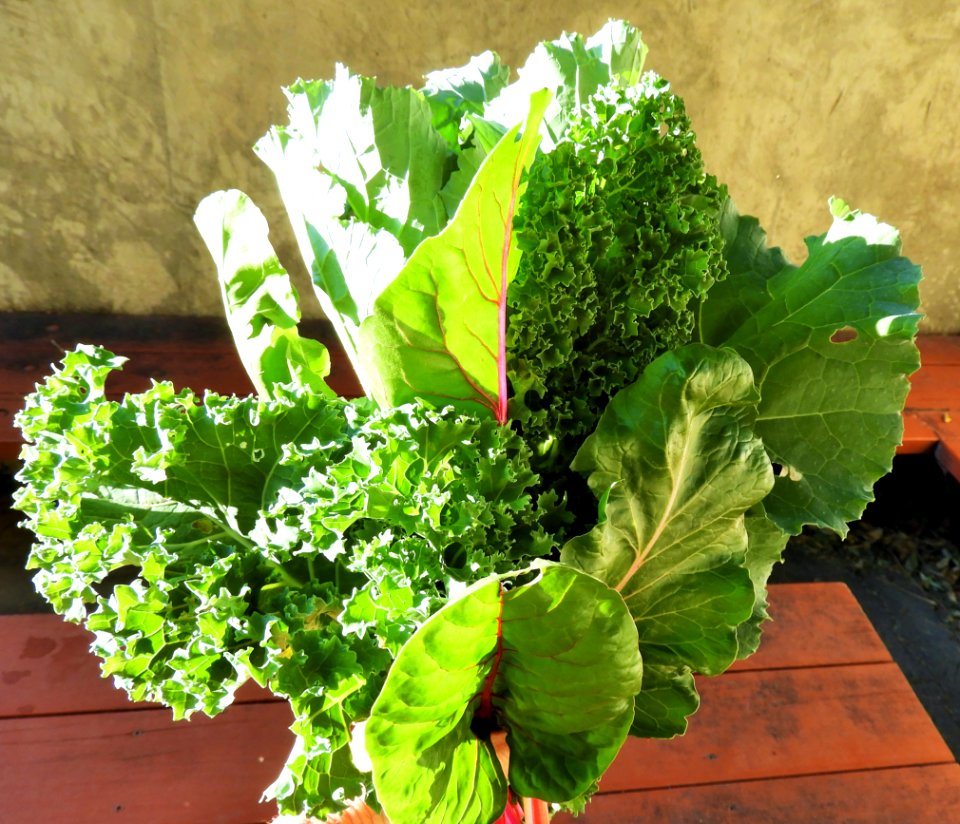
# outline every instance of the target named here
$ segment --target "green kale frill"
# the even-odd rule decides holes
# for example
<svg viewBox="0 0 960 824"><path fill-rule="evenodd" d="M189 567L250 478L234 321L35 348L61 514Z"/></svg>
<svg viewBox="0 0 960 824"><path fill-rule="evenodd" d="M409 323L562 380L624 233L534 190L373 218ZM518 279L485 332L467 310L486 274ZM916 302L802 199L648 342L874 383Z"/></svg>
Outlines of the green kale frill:
<svg viewBox="0 0 960 824"><path fill-rule="evenodd" d="M511 416L536 456L535 465L544 472L567 467L585 436L592 431L612 394L633 382L657 356L691 340L696 302L726 273L719 222L727 190L706 173L682 102L655 73L646 73L637 85L625 88L614 82L599 89L577 113L563 139L535 162L516 220L517 242L525 254L508 294L508 347L512 385Z"/></svg>

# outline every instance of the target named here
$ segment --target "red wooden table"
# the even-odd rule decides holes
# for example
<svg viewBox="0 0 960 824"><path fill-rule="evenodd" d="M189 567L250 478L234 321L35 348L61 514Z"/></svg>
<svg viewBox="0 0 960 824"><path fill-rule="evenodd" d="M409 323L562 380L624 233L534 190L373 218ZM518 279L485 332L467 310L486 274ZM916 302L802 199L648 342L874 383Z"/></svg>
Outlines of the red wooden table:
<svg viewBox="0 0 960 824"><path fill-rule="evenodd" d="M684 738L659 742L630 739L602 783L601 790L579 822L586 824L628 824L632 822L747 822L751 824L837 822L936 824L960 820L960 768L845 584L790 584L771 587L772 615L761 652L721 677L700 680L703 703ZM64 819L76 824L128 821L137 824L252 824L269 818L269 807L257 803L260 792L276 776L291 745L288 708L256 690L245 690L240 702L217 718L173 723L167 710L130 704L99 675L83 632L51 615L0 617L0 822L18 824Z"/></svg>
<svg viewBox="0 0 960 824"><path fill-rule="evenodd" d="M49 373L51 364L79 342L96 343L130 358L123 371L112 377L109 387L116 397L126 391L141 391L149 386L150 378L170 380L179 387L205 388L224 393L252 391L223 320L212 318L142 318L131 316L53 315L36 313L0 313L0 460L14 461L22 443L12 421L26 394ZM922 367L911 379L912 387L904 415L905 429L900 455L933 451L944 468L960 480L960 336L930 336L920 336ZM342 395L355 396L361 391L331 328L324 320L302 323L303 333L320 339L330 348L332 359L331 386Z"/></svg>
<svg viewBox="0 0 960 824"><path fill-rule="evenodd" d="M960 821L960 768L846 587L839 584L795 584L772 587L772 622L760 654L718 679L700 679L703 704L686 737L667 742L629 741L581 822L597 824L640 822L851 822L905 824ZM124 821L142 824L247 824L268 818L270 809L258 803L259 793L276 776L291 744L289 708L256 689L244 689L237 704L217 719L172 723L168 710L131 704L100 677L83 632L50 615L0 616L0 823L13 824L64 819L76 824ZM96 342L132 359L111 385L115 393L144 390L152 377L228 393L249 387L222 320L0 314L0 460L14 460L21 445L11 420L26 393L49 372L48 365L79 341ZM901 453L934 451L941 464L960 479L960 337L924 337L920 342L924 367L912 378ZM343 395L357 394L359 387L334 343L332 384ZM330 330L320 321L304 332L329 342Z"/></svg>

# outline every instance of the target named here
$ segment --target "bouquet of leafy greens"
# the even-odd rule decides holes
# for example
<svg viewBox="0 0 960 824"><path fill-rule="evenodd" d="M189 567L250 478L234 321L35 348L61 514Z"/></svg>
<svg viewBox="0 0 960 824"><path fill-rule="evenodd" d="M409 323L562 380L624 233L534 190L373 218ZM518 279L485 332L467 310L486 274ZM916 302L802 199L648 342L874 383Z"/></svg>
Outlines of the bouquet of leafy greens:
<svg viewBox="0 0 960 824"><path fill-rule="evenodd" d="M226 709L238 686L250 678L291 702L297 744L269 793L284 811L324 816L360 797L396 822L490 824L524 798L580 810L628 735L666 737L682 733L698 703L693 674L716 675L757 648L768 574L789 537L809 524L844 531L866 506L899 441L908 374L915 370L919 269L900 256L898 232L834 199L830 230L807 241L808 258L797 267L767 244L756 219L737 215L724 187L705 172L681 101L658 75L642 71L646 49L634 27L613 21L590 39L572 35L538 46L514 82L492 52L428 77L423 89L381 87L340 67L333 81L294 83L288 90L290 123L273 128L255 148L276 176L312 282L368 397L345 401L329 390L327 349L298 334L298 299L268 240L265 219L243 193L219 191L202 202L195 220L217 265L228 321L258 395L244 398L176 391L166 382L116 402L105 397L105 380L124 360L98 347L81 346L31 395L17 421L27 441L16 504L37 536L30 561L38 588L59 613L92 629L104 670L134 698L163 701L180 717ZM510 766L498 761L491 738L505 732Z"/></svg>

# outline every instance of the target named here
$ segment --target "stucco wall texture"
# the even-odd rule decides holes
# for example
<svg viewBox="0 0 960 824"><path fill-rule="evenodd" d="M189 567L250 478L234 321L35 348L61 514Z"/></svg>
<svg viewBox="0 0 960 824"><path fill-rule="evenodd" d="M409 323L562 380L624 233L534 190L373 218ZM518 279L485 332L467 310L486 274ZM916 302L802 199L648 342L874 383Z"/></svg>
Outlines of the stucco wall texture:
<svg viewBox="0 0 960 824"><path fill-rule="evenodd" d="M960 205L960 5L950 0L837 0L829 3L798 0L675 0L456 2L209 0L200 3L154 0L0 0L0 309L218 315L221 311L213 268L192 225L192 212L205 193L230 186L245 189L266 212L281 256L297 278L307 314L317 314L270 174L249 149L271 124L286 119L281 87L298 77L330 77L336 60L388 83L418 83L425 71L462 64L487 47L517 67L537 42L567 31L594 32L609 17L624 17L640 27L650 48L648 66L668 78L686 101L708 168L729 186L741 212L759 216L771 239L797 261L804 259L803 237L825 231L830 222L825 202L832 193L902 229L905 253L924 266L923 298L929 332L960 332L960 234L956 223Z"/></svg>

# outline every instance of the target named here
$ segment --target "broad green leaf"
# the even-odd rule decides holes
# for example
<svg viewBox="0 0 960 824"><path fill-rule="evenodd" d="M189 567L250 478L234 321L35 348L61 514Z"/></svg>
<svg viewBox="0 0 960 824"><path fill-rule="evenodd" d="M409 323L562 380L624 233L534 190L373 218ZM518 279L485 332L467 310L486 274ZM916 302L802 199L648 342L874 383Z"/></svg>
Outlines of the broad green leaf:
<svg viewBox="0 0 960 824"><path fill-rule="evenodd" d="M385 228L399 240L407 256L425 237L436 234L448 218L438 197L449 152L443 139L432 125L432 109L423 94L411 88L377 87L375 79L352 74L340 65L332 82L297 81L286 90L289 102L290 125L274 129L256 149L261 158L277 173L275 166L293 165L281 170L284 175L316 171L338 185L353 218L374 228ZM331 196L322 188L320 194L325 200Z"/></svg>
<svg viewBox="0 0 960 824"><path fill-rule="evenodd" d="M625 86L632 86L640 81L649 47L643 43L640 31L624 21L611 19L598 32L586 40L587 52L599 53L601 61L609 67L610 78Z"/></svg>
<svg viewBox="0 0 960 824"><path fill-rule="evenodd" d="M724 245L723 253L730 275L727 284L715 284L709 293L710 305L705 309L701 303L696 332L697 340L709 344L725 340L766 303L765 288L766 281L775 274L794 267L789 264L779 248L767 246L767 235L755 217L739 215L732 200L728 197L724 203L720 221ZM716 301L725 301L725 312L715 311ZM732 295L723 294L728 289L735 290L737 300L731 300Z"/></svg>
<svg viewBox="0 0 960 824"><path fill-rule="evenodd" d="M289 124L272 128L256 145L256 152L274 173L300 249L325 314L330 319L362 384L367 388L357 355L356 331L380 291L400 271L405 259L424 238L436 234L449 219L440 193L450 160L450 149L432 124L433 111L423 94L410 88L378 88L374 79L351 74L339 65L333 81L298 81L287 89Z"/></svg>
<svg viewBox="0 0 960 824"><path fill-rule="evenodd" d="M693 674L688 668L645 662L642 687L635 699L635 717L629 734L643 738L670 738L685 733L687 724L687 718L698 710L700 701L696 688Z"/></svg>
<svg viewBox="0 0 960 824"><path fill-rule="evenodd" d="M808 257L801 267L781 265L779 251L762 248L763 236L753 218L740 218L729 246L730 276L711 290L701 309L701 339L709 344L734 348L753 367L761 397L756 428L772 461L781 467L773 490L763 504L767 515L784 533L796 534L808 523L846 533L846 523L859 517L872 496L873 483L888 470L902 434L901 412L908 389L907 377L919 364L914 338L917 322L919 269L900 255L897 231L870 216L842 209L828 234L807 240Z"/></svg>
<svg viewBox="0 0 960 824"><path fill-rule="evenodd" d="M671 699L660 694L655 703L686 712L692 681L685 673L686 669L712 675L723 671L737 658L737 627L751 616L755 592L744 562L748 543L743 513L766 495L772 484L771 467L753 427L758 397L749 365L731 351L693 344L655 360L637 382L614 396L594 433L585 441L572 467L587 474L589 485L598 498L605 499L601 521L591 532L570 540L561 553L562 561L590 573L621 593L637 625L644 662L661 667L658 691L675 682L679 693ZM675 733L684 731L684 715L677 714L658 720L659 727Z"/></svg>
<svg viewBox="0 0 960 824"><path fill-rule="evenodd" d="M739 627L739 647L738 657L742 659L751 656L760 646L762 623L769 618L767 611L767 582L774 565L782 560L782 554L788 540L789 536L767 517L761 503L746 513L745 520L748 537L746 565L754 585L755 595L754 611L749 621Z"/></svg>
<svg viewBox="0 0 960 824"><path fill-rule="evenodd" d="M483 163L453 219L440 234L421 243L398 276L377 298L374 314L364 321L360 331L361 359L374 396L382 406L396 406L419 397L442 406L452 404L473 414L492 415L501 423L507 419L506 330L506 290L517 269L520 253L514 244L513 219L524 185L523 175L534 157L538 140L537 126L550 96L545 91L531 97L529 114L521 136L519 124L508 132Z"/></svg>
<svg viewBox="0 0 960 824"><path fill-rule="evenodd" d="M510 752L509 785L522 795L560 802L576 796L598 779L620 749L633 716L633 698L640 686L641 668L635 629L619 595L594 579L565 566L543 565L537 578L508 589L497 579L480 584L430 618L399 653L366 726L366 745L372 761L376 793L394 824L441 822L448 824L490 824L504 811L508 780L503 775L488 736L497 726L506 729Z"/></svg>
<svg viewBox="0 0 960 824"><path fill-rule="evenodd" d="M471 126L469 138L461 148L457 156L457 166L450 176L440 193L449 214L453 215L458 208L484 160L502 138L507 129L498 124L470 114L468 118Z"/></svg>
<svg viewBox="0 0 960 824"><path fill-rule="evenodd" d="M292 384L318 394L334 395L325 380L330 370L330 355L320 342L300 336L297 331L300 314L297 295L288 275L280 263L268 238L268 227L262 214L246 195L236 190L226 190L209 195L199 204L194 220L217 267L226 316L242 362L258 393L265 398L271 398L277 384Z"/></svg>
<svg viewBox="0 0 960 824"><path fill-rule="evenodd" d="M485 104L499 93L509 80L509 68L502 64L498 55L489 50L472 58L466 66L432 72L425 76L426 83L422 91L433 112L433 125L455 152L459 150L459 139L463 118L469 114L482 115Z"/></svg>
<svg viewBox="0 0 960 824"><path fill-rule="evenodd" d="M486 108L484 117L505 125L516 123L522 118L530 95L545 87L554 95L543 119L543 150L550 151L565 134L570 121L577 116L578 111L601 86L614 82L624 86L632 86L639 81L647 51L638 30L624 22L612 20L586 41L580 34L564 34L558 40L539 44L519 72L518 80L508 86Z"/></svg>

